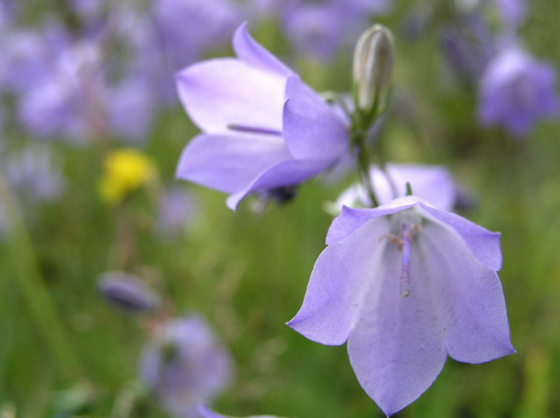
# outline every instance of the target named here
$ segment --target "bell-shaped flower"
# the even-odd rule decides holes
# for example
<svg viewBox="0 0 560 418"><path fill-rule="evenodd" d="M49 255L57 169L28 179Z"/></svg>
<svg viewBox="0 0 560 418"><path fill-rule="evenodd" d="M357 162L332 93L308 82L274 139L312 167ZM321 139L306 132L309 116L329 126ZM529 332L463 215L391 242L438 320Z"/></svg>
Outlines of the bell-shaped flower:
<svg viewBox="0 0 560 418"><path fill-rule="evenodd" d="M503 125L512 135L521 136L529 132L538 119L558 117L560 110L560 102L556 90L556 71L552 65L537 60L517 46L511 46L505 48L492 59L480 80L478 118L483 125Z"/></svg>
<svg viewBox="0 0 560 418"><path fill-rule="evenodd" d="M142 381L153 393L170 415L180 418L199 418L197 410L200 404L211 401L230 384L233 372L233 364L230 354L203 318L197 315L190 315L181 318L171 319L164 322L155 329L153 341L145 346L142 354L140 368L140 377Z"/></svg>
<svg viewBox="0 0 560 418"><path fill-rule="evenodd" d="M190 66L177 75L177 86L181 100L192 120L204 132L192 140L182 153L177 169L176 177L197 183L230 194L226 204L234 210L241 199L254 192L265 192L275 189L294 186L315 176L332 165L345 153L348 146L348 137L345 124L317 94L299 80L298 76L252 39L244 23L234 34L233 45L238 58L215 59Z"/></svg>
<svg viewBox="0 0 560 418"><path fill-rule="evenodd" d="M314 267L301 309L288 325L309 339L327 345L340 345L347 341L350 361L362 387L388 416L397 412L418 398L433 382L441 371L448 355L457 361L469 363L482 363L513 353L502 286L496 273L501 267L502 260L498 233L493 233L457 215L436 208L415 196L406 196L373 209L351 209L345 206L342 212L332 223L327 238L328 246L319 257Z"/></svg>
<svg viewBox="0 0 560 418"><path fill-rule="evenodd" d="M404 197L407 193L407 183L410 184L415 195L430 203L437 208L449 211L453 209L457 196L457 188L452 175L445 166L434 166L418 164L405 164L391 163L386 165L385 170L381 170L376 166L371 166L369 171L372 182L375 186L376 196L380 204L385 204L398 197ZM366 207L371 207L371 203L367 193L361 184L357 183L342 192L334 204L328 208L331 213L339 214L343 206L355 208Z"/></svg>

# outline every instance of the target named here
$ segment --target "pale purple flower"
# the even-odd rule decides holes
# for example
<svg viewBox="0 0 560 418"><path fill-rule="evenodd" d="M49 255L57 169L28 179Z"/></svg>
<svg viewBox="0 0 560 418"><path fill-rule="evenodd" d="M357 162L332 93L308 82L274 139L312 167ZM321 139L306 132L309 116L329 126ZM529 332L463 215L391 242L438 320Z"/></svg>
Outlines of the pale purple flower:
<svg viewBox="0 0 560 418"><path fill-rule="evenodd" d="M196 59L200 58L201 54L209 49L218 45L223 45L231 36L234 30L241 20L240 14L234 2L226 0L156 0L153 4L153 14L161 44L165 48L173 62L172 63L175 71L191 63Z"/></svg>
<svg viewBox="0 0 560 418"><path fill-rule="evenodd" d="M348 7L343 8L331 1L326 3L316 3L304 4L293 8L286 14L283 24L285 33L295 49L303 56L316 58L326 61L331 59L341 50L342 46L351 43L351 38L354 42L360 33L367 28L369 21L362 15L356 15L348 12Z"/></svg>
<svg viewBox="0 0 560 418"><path fill-rule="evenodd" d="M225 348L214 334L204 319L197 315L190 315L182 318L170 320L164 323L157 329L153 341L145 347L142 355L140 376L143 382L151 389L167 411L174 416L182 418L198 418L197 409L201 403L208 402L228 386L232 376L233 367L231 357Z"/></svg>
<svg viewBox="0 0 560 418"><path fill-rule="evenodd" d="M233 417L220 414L215 412L209 408L205 405L201 405L198 409L199 415L203 418L233 418ZM247 418L279 418L281 417L277 417L268 415L258 415L260 416L256 416L246 417Z"/></svg>
<svg viewBox="0 0 560 418"><path fill-rule="evenodd" d="M284 33L294 47L301 55L326 61L331 59L345 47L352 47L361 33L371 25L370 17L374 15L389 12L392 2L383 0L328 0L323 2L302 1L298 2L287 2L279 16Z"/></svg>
<svg viewBox="0 0 560 418"><path fill-rule="evenodd" d="M338 4L339 6L346 7L347 13L353 13L357 15L367 16L372 17L370 16L390 13L393 9L395 2L392 0L331 0Z"/></svg>
<svg viewBox="0 0 560 418"><path fill-rule="evenodd" d="M215 59L191 66L177 75L177 85L182 102L193 121L205 132L193 139L183 152L177 170L177 177L231 194L226 203L234 210L241 199L254 192L263 192L279 188L294 186L315 176L334 164L347 151L348 137L345 124L317 94L299 80L293 72L253 40L243 24L235 33L233 44L238 58Z"/></svg>
<svg viewBox="0 0 560 418"><path fill-rule="evenodd" d="M101 54L98 45L93 41L81 41L62 51L44 66L43 79L21 93L18 112L20 121L30 133L42 137L49 137L58 135L82 142L88 137L88 133L96 126L103 126L103 108L105 97L105 86L100 76L101 62Z"/></svg>
<svg viewBox="0 0 560 418"><path fill-rule="evenodd" d="M556 89L556 71L552 65L538 60L516 46L511 46L505 48L495 56L486 69L480 82L479 93L478 119L484 125L501 125L514 136L521 136L527 134L532 128L536 121L540 119L557 117L560 109L560 104Z"/></svg>
<svg viewBox="0 0 560 418"><path fill-rule="evenodd" d="M442 210L449 211L453 209L456 198L456 185L450 172L443 166L434 166L415 164L387 164L385 172L373 165L370 169L370 176L374 185L377 199L380 204L386 204L395 198L405 196L408 182L411 186L413 194ZM345 206L356 208L365 207L370 207L371 203L362 185L356 184L344 191L335 202L334 207L338 213Z"/></svg>
<svg viewBox="0 0 560 418"><path fill-rule="evenodd" d="M138 314L152 312L159 308L161 302L158 295L133 274L121 272L107 272L98 277L98 289L102 296L115 307L130 313Z"/></svg>
<svg viewBox="0 0 560 418"><path fill-rule="evenodd" d="M65 183L61 173L60 162L56 160L51 152L46 147L32 146L6 156L2 162L2 169L10 186L22 197L29 200L35 200L52 201L57 199L62 195Z"/></svg>
<svg viewBox="0 0 560 418"><path fill-rule="evenodd" d="M505 300L497 272L501 267L502 259L498 233L493 233L457 215L436 208L415 196L406 196L374 209L351 209L346 207L334 221L327 236L327 247L319 257L314 267L301 309L288 325L309 339L327 345L340 345L347 341L350 361L362 387L388 416L397 412L418 398L433 382L441 371L448 355L457 361L477 364L495 359L514 352L510 339Z"/></svg>
<svg viewBox="0 0 560 418"><path fill-rule="evenodd" d="M108 122L108 127L113 135L123 138L126 142L135 143L142 143L146 142L148 132L152 124L155 111L154 97L152 88L148 82L144 77L135 77L129 76L116 85L108 89L106 99Z"/></svg>
<svg viewBox="0 0 560 418"><path fill-rule="evenodd" d="M468 16L443 28L441 38L441 44L443 51L443 55L447 64L459 81L470 81L478 79L492 57L495 53L494 48L494 41L486 24L480 15L476 14L472 16Z"/></svg>
<svg viewBox="0 0 560 418"><path fill-rule="evenodd" d="M154 70L163 91L163 97L166 102L175 104L177 98L173 83L173 75L182 68L202 58L203 54L214 48L225 46L235 29L242 20L238 6L230 0L156 0L152 3L153 41L153 47L148 53L149 67L158 66Z"/></svg>
<svg viewBox="0 0 560 418"><path fill-rule="evenodd" d="M0 44L2 51L1 55L3 67L1 70L3 80L2 89L11 92L20 92L41 83L47 77L48 73L46 65L52 57L53 52L43 36L38 32L21 29L8 31L3 35Z"/></svg>
<svg viewBox="0 0 560 418"><path fill-rule="evenodd" d="M525 0L493 0L502 21L502 23L507 29L511 29L515 30L525 20L527 13L527 5Z"/></svg>

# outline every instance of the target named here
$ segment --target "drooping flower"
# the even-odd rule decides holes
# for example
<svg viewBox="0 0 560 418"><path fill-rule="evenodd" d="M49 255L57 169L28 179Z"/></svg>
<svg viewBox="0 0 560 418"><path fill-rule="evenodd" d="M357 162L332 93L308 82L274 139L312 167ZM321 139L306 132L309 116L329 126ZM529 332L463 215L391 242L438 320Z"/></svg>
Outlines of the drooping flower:
<svg viewBox="0 0 560 418"><path fill-rule="evenodd" d="M552 65L535 59L525 51L516 46L510 46L505 48L495 56L489 64L482 77L479 88L479 97L478 118L483 125L500 125L516 136L521 136L528 133L538 119L557 117L560 110L560 102L556 90L556 72Z"/></svg>
<svg viewBox="0 0 560 418"><path fill-rule="evenodd" d="M98 287L99 291L104 298L114 306L127 312L135 314L141 314L155 311L160 305L160 299L158 295L133 274L121 272L106 272L99 277L98 282Z"/></svg>
<svg viewBox="0 0 560 418"><path fill-rule="evenodd" d="M233 418L233 417L220 414L215 412L203 404L198 409L199 414L203 418ZM260 416L256 416L246 417L249 418L281 418L279 417L272 416L268 415L258 415Z"/></svg>
<svg viewBox="0 0 560 418"><path fill-rule="evenodd" d="M233 366L229 353L217 338L202 317L191 315L182 318L166 321L156 331L153 342L146 346L142 354L140 376L143 382L151 389L167 411L174 416L182 418L198 418L197 409L201 403L209 402L218 394L227 387L231 379Z"/></svg>
<svg viewBox="0 0 560 418"><path fill-rule="evenodd" d="M211 60L188 67L177 75L177 85L182 102L193 121L205 132L193 139L183 152L177 168L176 176L230 194L226 204L233 209L250 193L294 186L315 176L332 165L346 152L348 137L344 123L319 96L299 80L293 72L252 39L244 23L235 33L233 43L238 59L227 58Z"/></svg>
<svg viewBox="0 0 560 418"><path fill-rule="evenodd" d="M376 196L380 204L386 204L395 198L406 196L408 182L411 186L414 195L419 197L440 209L448 211L452 210L457 196L456 186L451 173L443 166L433 166L417 164L391 164L386 165L385 172L373 165L370 169L370 176L375 187ZM355 184L343 192L331 208L338 214L344 205L354 208L367 207L372 207L366 192L361 184Z"/></svg>
<svg viewBox="0 0 560 418"><path fill-rule="evenodd" d="M414 196L400 198L374 209L352 209L345 207L332 224L327 237L327 247L319 257L314 267L302 307L288 325L309 339L327 345L340 345L347 341L350 361L362 387L387 415L395 413L417 399L434 381L442 369L448 355L459 362L482 363L513 353L502 286L496 273L502 265L499 236L456 215L436 208Z"/></svg>

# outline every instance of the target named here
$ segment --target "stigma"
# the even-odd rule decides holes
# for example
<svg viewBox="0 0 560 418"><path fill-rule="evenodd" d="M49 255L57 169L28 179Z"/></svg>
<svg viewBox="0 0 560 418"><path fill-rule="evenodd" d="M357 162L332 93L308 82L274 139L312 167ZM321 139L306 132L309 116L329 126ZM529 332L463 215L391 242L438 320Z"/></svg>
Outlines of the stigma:
<svg viewBox="0 0 560 418"><path fill-rule="evenodd" d="M401 270L399 280L400 292L401 298L407 298L411 293L411 278L410 274L411 254L411 245L416 235L422 232L422 227L417 223L402 222L398 234L387 234L381 237L381 240L387 239L390 244L395 245L398 250L402 253L401 264Z"/></svg>

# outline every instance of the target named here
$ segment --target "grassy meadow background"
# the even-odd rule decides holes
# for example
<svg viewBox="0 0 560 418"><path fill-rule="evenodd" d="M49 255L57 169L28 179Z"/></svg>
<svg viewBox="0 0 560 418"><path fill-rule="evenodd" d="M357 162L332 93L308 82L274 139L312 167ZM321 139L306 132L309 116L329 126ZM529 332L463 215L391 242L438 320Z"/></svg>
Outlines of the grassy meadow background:
<svg viewBox="0 0 560 418"><path fill-rule="evenodd" d="M156 404L148 402L127 411L127 403L137 390L138 358L146 337L140 320L111 308L97 293L97 277L107 270L133 271L162 294L175 314L193 311L204 315L231 351L237 366L232 386L216 400L215 410L234 416L265 414L297 418L381 418L381 411L360 387L349 364L345 346L329 347L310 342L284 325L299 309L314 261L323 249L326 233L332 217L321 208L354 180L352 176L335 183L318 178L300 187L296 201L281 207L271 204L263 214L254 214L251 200L243 202L235 213L225 207L225 195L172 179L180 152L197 131L181 107L162 110L148 140L144 153L155 162L162 182L173 181L192 192L197 210L189 231L173 239L161 239L156 232L154 195L141 189L115 208L100 200L98 191L105 151L93 144L78 147L54 140L50 145L64 155L63 173L68 185L61 200L32 209L0 183L0 200L11 209L9 232L0 240L0 417L166 417ZM429 29L415 42L404 40L400 33L402 18L415 2L399 2L394 13L380 20L395 32L397 57L393 85L413 98L408 121L390 113L381 140L384 153L391 161L445 164L476 197L476 207L462 215L489 229L502 232L503 268L500 274L506 298L515 354L483 365L462 364L449 359L440 377L420 399L395 416L406 418L540 418L560 416L560 177L560 121L540 123L525 140L510 139L501 129L482 129L475 122L476 91L441 83L442 63L437 28ZM249 23L255 38L298 69L303 79L319 91L350 89L350 50L330 64L290 59L288 49L274 23ZM530 17L520 32L533 54L560 66L560 3L544 0L530 2ZM13 126L1 138L9 145L37 141ZM123 249L118 240L124 217L132 248ZM55 2L37 1L36 20ZM228 48L213 55L232 55Z"/></svg>

